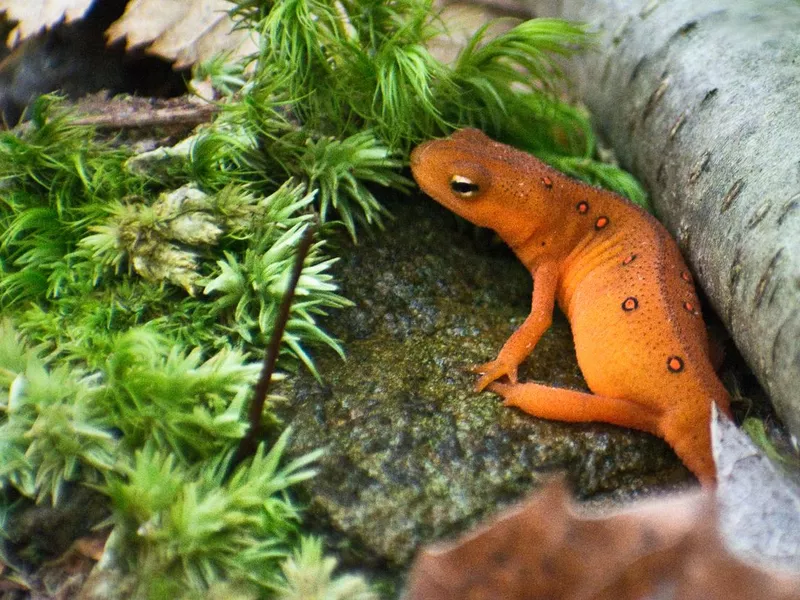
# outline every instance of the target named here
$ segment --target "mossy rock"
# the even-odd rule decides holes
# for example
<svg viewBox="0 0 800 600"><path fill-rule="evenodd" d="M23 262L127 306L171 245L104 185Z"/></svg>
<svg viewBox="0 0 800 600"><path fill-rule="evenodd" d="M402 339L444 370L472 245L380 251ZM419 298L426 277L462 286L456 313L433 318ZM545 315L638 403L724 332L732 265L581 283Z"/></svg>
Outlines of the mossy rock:
<svg viewBox="0 0 800 600"><path fill-rule="evenodd" d="M686 486L691 477L664 442L650 435L605 424L571 424L537 419L503 406L495 394L473 392L475 377L468 367L493 359L503 343L529 313L532 278L510 252L494 238L464 223L425 197L388 203L395 217L383 233L344 249L336 269L343 293L357 305L328 319L328 327L343 340L348 359L344 362L333 353L319 354L317 362L324 384L305 373L290 379L281 390L289 399L283 416L295 428L292 450L296 455L322 446L327 449L317 477L305 484L312 512L337 533L358 560L400 566L408 563L418 545L455 533L533 490L543 479L564 471L579 497L630 496L652 488ZM586 390L575 357L569 325L559 313L520 373L520 378Z"/></svg>

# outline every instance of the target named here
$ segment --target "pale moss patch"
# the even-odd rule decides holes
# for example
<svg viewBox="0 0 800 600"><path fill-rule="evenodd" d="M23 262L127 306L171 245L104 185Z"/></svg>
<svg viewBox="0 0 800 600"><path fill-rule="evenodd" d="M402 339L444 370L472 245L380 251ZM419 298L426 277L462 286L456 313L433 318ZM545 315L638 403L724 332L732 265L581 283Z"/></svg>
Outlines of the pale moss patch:
<svg viewBox="0 0 800 600"><path fill-rule="evenodd" d="M329 556L323 556L321 540L311 537L302 538L299 546L290 557L281 564L282 582L276 587L276 600L378 600L378 595L372 591L366 581L361 577L353 575L333 575L337 565L336 559Z"/></svg>

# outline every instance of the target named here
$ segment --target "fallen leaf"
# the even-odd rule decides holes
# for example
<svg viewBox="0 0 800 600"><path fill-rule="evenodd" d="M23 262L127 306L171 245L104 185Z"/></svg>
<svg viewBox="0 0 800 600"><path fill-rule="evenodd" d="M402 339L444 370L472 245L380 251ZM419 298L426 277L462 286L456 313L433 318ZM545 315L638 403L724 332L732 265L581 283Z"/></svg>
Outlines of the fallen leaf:
<svg viewBox="0 0 800 600"><path fill-rule="evenodd" d="M240 56L254 50L255 46L245 29L233 30L234 24L227 12L235 6L228 0L130 0L122 17L110 26L107 32L110 43L126 38L127 49L145 45L148 52L175 61L175 68L180 69L210 58L221 52L231 52Z"/></svg>
<svg viewBox="0 0 800 600"><path fill-rule="evenodd" d="M235 6L230 0L129 0L123 15L108 28L108 44L125 39L127 48L144 47L147 52L175 62L174 68L181 69L209 59L220 53L225 53L233 57L240 57L254 52L258 46L247 29L236 29L227 12ZM6 40L11 47L26 38L63 22L71 22L83 18L92 5L92 0L0 0L0 13L5 12L9 20L18 22Z"/></svg>
<svg viewBox="0 0 800 600"><path fill-rule="evenodd" d="M32 580L31 593L31 598L51 598L55 600L65 600L78 597L81 589L98 561L102 556L110 531L106 529L80 538L73 542L67 550L58 557L42 564L36 571Z"/></svg>
<svg viewBox="0 0 800 600"><path fill-rule="evenodd" d="M15 45L20 41L45 29L50 28L63 20L68 23L81 18L87 13L94 0L0 0L0 13L6 13L7 19L18 22L6 40L9 46Z"/></svg>
<svg viewBox="0 0 800 600"><path fill-rule="evenodd" d="M49 570L69 575L80 573L87 573L95 563L99 561L103 553L110 531L104 530L75 540L67 550L60 556L43 564L43 570Z"/></svg>
<svg viewBox="0 0 800 600"><path fill-rule="evenodd" d="M462 50L468 43L478 28L485 25L494 20L487 33L486 39L490 39L512 28L515 23L507 19L499 19L499 17L508 16L506 12L497 11L485 6L480 6L473 3L455 2L442 7L440 18L446 26L446 31L438 34L429 40L426 45L430 52L439 60L447 64L453 64Z"/></svg>
<svg viewBox="0 0 800 600"><path fill-rule="evenodd" d="M406 600L509 600L560 599L629 600L649 598L691 600L705 598L785 600L800 598L800 578L788 574L767 572L746 564L727 553L716 532L713 497L699 492L663 500L649 501L610 516L589 516L573 506L562 482L553 482L541 489L527 501L453 543L437 544L422 550L416 559L409 577Z"/></svg>

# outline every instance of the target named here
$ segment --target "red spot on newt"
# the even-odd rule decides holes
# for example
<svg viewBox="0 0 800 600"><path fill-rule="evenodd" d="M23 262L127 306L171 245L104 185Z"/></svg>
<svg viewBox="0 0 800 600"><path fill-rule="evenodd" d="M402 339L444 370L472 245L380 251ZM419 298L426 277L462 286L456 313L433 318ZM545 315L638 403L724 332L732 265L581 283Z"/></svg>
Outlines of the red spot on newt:
<svg viewBox="0 0 800 600"><path fill-rule="evenodd" d="M677 289L662 273L676 269L689 284L692 279L674 241L655 218L616 194L590 186L559 173L532 156L492 140L476 129L455 132L449 139L431 141L418 146L411 155L412 173L424 191L443 205L477 225L494 229L511 247L535 280L530 315L506 342L496 359L479 367L478 390L487 388L504 396L506 404L543 418L577 422L600 421L640 429L663 437L703 483L712 484L716 477L710 442L710 418L712 401L729 415L729 395L718 378L710 361L705 325L687 311L698 304L696 297L687 301L685 288ZM556 300L571 323L578 362L592 394L533 383L517 383L517 367L531 352L550 325ZM620 262L620 247L624 251L623 267L636 261L636 277L620 277L619 271L607 267ZM452 178L470 182L470 198L451 189ZM581 218L583 203L602 216L593 221ZM614 237L594 235L614 220ZM635 308L640 318L628 319L627 307ZM640 307L637 298L645 296L654 300ZM542 182L549 192L545 196L542 187L530 182ZM626 299L620 311L619 296Z"/></svg>
<svg viewBox="0 0 800 600"><path fill-rule="evenodd" d="M683 371L684 367L683 359L676 356L672 356L667 359L667 366L669 371L676 373Z"/></svg>
<svg viewBox="0 0 800 600"><path fill-rule="evenodd" d="M634 297L628 297L623 301L622 306L623 311L632 311L638 308L638 300Z"/></svg>
<svg viewBox="0 0 800 600"><path fill-rule="evenodd" d="M581 214L585 214L589 211L589 206L588 202L584 201L580 201L576 206L577 211Z"/></svg>

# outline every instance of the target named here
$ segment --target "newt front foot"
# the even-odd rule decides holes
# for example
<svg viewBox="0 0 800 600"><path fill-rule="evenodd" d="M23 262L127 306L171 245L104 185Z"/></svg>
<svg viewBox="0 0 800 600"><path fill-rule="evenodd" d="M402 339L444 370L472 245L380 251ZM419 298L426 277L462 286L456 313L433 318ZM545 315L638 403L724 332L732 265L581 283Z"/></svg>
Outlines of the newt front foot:
<svg viewBox="0 0 800 600"><path fill-rule="evenodd" d="M480 392L498 379L507 376L511 383L517 383L517 373L518 365L499 357L496 360L473 367L471 371L482 375L475 384L475 391Z"/></svg>

